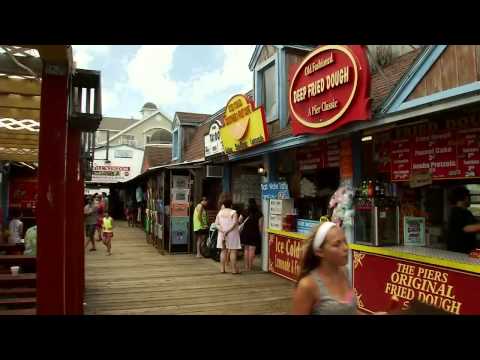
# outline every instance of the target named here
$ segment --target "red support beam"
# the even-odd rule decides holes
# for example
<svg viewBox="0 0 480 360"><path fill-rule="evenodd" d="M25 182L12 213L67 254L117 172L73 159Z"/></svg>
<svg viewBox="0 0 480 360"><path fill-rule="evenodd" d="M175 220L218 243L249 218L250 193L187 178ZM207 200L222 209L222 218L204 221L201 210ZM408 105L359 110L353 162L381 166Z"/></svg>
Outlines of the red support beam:
<svg viewBox="0 0 480 360"><path fill-rule="evenodd" d="M68 200L66 218L66 304L66 314L71 315L83 315L84 277L84 223L83 206L84 183L83 172L81 169L80 154L81 132L78 130L68 129L66 192L68 195Z"/></svg>
<svg viewBox="0 0 480 360"><path fill-rule="evenodd" d="M66 314L66 298L65 294L66 268L66 213L72 209L66 207L67 192L66 179L67 127L68 105L68 66L46 64L43 71L40 119L39 150L39 186L37 220L38 241L37 250L37 315Z"/></svg>

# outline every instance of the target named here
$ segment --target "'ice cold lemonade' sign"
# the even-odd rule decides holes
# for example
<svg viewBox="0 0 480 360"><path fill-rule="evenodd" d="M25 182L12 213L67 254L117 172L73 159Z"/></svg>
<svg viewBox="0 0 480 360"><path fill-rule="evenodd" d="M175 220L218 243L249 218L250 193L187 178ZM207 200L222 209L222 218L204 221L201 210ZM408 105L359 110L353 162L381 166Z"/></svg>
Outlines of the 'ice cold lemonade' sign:
<svg viewBox="0 0 480 360"><path fill-rule="evenodd" d="M296 281L298 277L300 269L300 257L304 241L305 240L273 234L269 234L269 271L293 281Z"/></svg>
<svg viewBox="0 0 480 360"><path fill-rule="evenodd" d="M397 296L401 301L403 307L405 310L414 299L437 307L454 314L480 314L480 291L479 286L480 278L478 274L459 271L447 268L379 255L370 254L359 251L353 251L354 261L353 281L360 309L373 312L386 310L393 296Z"/></svg>

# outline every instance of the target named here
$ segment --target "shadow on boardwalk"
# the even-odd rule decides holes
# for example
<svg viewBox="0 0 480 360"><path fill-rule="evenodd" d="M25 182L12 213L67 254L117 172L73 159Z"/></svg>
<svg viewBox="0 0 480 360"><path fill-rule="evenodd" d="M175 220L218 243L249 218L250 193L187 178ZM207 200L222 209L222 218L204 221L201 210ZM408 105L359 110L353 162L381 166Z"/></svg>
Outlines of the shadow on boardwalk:
<svg viewBox="0 0 480 360"><path fill-rule="evenodd" d="M97 241L97 252L86 252L86 299L85 314L286 314L290 311L293 283L269 273L262 272L257 259L256 271L237 275L219 273L219 264L210 259L197 259L192 255L162 255L151 245L146 243L144 232L137 228L128 228L125 222L117 221L112 244L112 256L107 256L104 245Z"/></svg>

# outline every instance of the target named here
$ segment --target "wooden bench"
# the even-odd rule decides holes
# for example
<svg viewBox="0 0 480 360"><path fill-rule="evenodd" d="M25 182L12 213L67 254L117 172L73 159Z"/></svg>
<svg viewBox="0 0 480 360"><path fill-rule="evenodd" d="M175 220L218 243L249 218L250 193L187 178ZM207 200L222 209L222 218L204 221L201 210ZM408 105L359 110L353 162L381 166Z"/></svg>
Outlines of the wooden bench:
<svg viewBox="0 0 480 360"><path fill-rule="evenodd" d="M32 287L30 288L36 287L36 273L21 273L17 275L7 274L0 274L0 288L12 288L16 287L20 285L27 287Z"/></svg>
<svg viewBox="0 0 480 360"><path fill-rule="evenodd" d="M7 315L36 315L36 308L26 308L24 309L16 309L0 310L0 316Z"/></svg>
<svg viewBox="0 0 480 360"><path fill-rule="evenodd" d="M25 250L25 245L22 243L12 244L4 243L0 243L0 252L6 251L7 255L22 255Z"/></svg>
<svg viewBox="0 0 480 360"><path fill-rule="evenodd" d="M0 288L0 298L9 297L35 297L36 293L36 288L26 287L18 287L14 288Z"/></svg>
<svg viewBox="0 0 480 360"><path fill-rule="evenodd" d="M3 267L9 271L10 271L10 266L20 266L23 272L34 273L36 270L36 256L18 255L0 255L0 268Z"/></svg>
<svg viewBox="0 0 480 360"><path fill-rule="evenodd" d="M10 298L0 299L0 307L3 306L10 306L27 305L31 306L36 304L36 298L34 297L29 297L27 298Z"/></svg>

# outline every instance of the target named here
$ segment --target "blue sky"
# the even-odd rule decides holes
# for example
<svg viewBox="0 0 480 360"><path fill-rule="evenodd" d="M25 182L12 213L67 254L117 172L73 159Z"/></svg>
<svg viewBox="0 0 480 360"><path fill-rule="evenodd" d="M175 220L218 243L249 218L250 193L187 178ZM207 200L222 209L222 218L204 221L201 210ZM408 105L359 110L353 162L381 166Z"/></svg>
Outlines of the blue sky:
<svg viewBox="0 0 480 360"><path fill-rule="evenodd" d="M194 112L212 114L223 107L232 95L246 92L253 87L253 75L247 67L254 49L252 45L141 45L73 45L74 59L78 67L102 71L102 111L104 116L141 118L139 112L144 103L148 101L155 103L161 111L172 118L175 111Z"/></svg>

